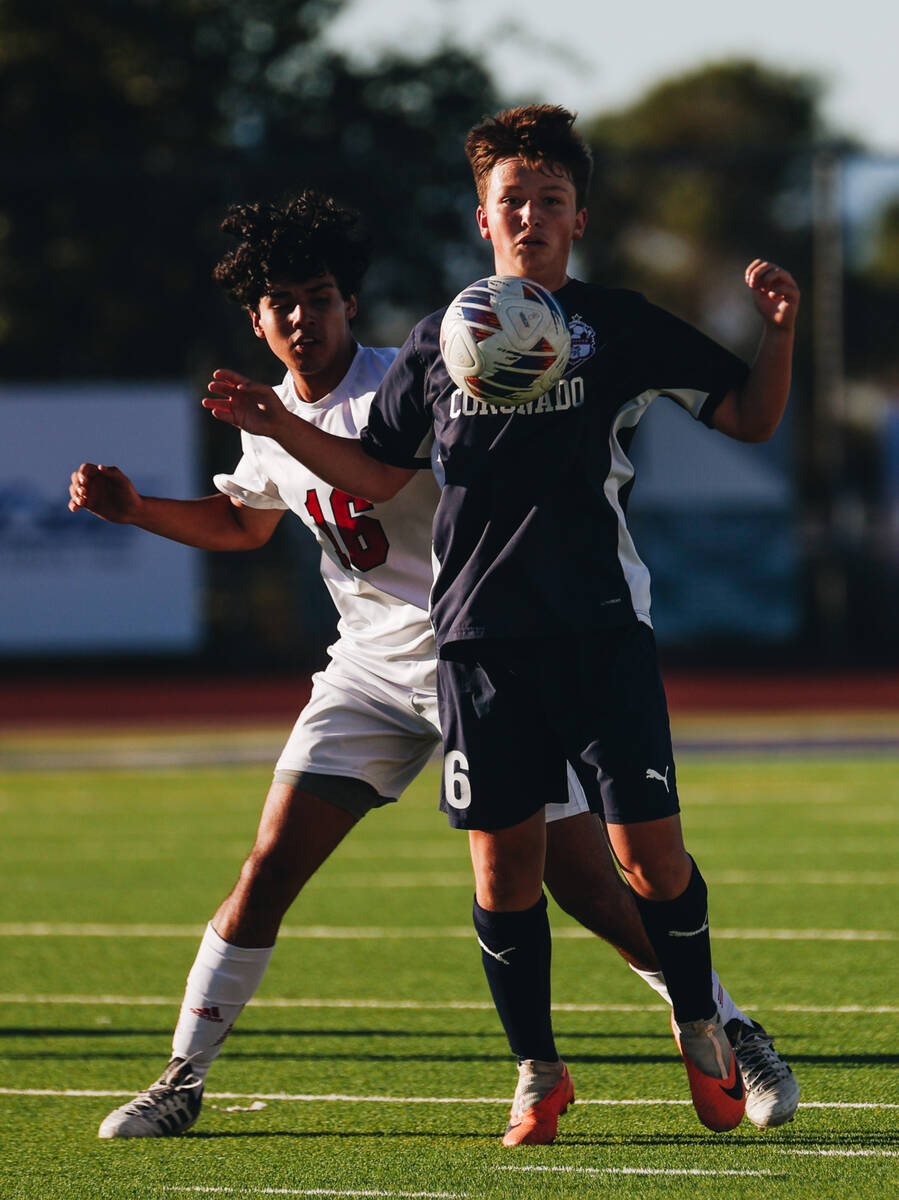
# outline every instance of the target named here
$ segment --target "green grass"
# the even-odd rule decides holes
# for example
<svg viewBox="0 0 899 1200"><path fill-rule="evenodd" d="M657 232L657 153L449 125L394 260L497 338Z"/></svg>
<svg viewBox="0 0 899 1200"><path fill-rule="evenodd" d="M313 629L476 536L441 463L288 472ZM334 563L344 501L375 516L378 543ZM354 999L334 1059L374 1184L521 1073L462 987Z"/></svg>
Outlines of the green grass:
<svg viewBox="0 0 899 1200"><path fill-rule="evenodd" d="M708 1135L687 1105L639 1103L686 1099L685 1076L656 997L610 952L554 909L554 997L559 1004L594 1005L594 1011L558 1011L555 1030L582 1101L563 1119L556 1146L509 1153L498 1146L515 1072L486 991L476 944L467 931L472 891L465 842L436 811L437 774L430 770L398 804L367 818L315 879L292 911L256 1004L248 1009L211 1075L201 1123L183 1139L111 1143L96 1139L97 1124L120 1100L111 1097L0 1094L0 1121L7 1147L0 1159L0 1196L7 1200L119 1200L212 1195L432 1195L515 1198L728 1199L889 1200L899 1194L899 1106L896 1073L899 1015L894 1012L807 1012L801 1008L897 1007L899 976L898 762L834 759L682 760L678 773L689 843L711 883L715 962L735 998L767 1024L796 1069L806 1102L793 1125L763 1135L746 1122L732 1135ZM165 1063L177 1009L200 929L232 882L253 835L268 769L16 772L0 776L0 870L6 885L0 897L2 1089L131 1091L150 1083ZM401 1103L274 1099L248 1112L257 1094L499 1098L499 1103ZM397 936L376 938L306 936L317 927L397 929ZM130 936L136 927L178 926L170 936ZM825 939L824 932L867 931L865 940ZM794 931L782 938L732 936L750 930ZM306 1000L307 1006L275 1006L273 1000Z"/></svg>

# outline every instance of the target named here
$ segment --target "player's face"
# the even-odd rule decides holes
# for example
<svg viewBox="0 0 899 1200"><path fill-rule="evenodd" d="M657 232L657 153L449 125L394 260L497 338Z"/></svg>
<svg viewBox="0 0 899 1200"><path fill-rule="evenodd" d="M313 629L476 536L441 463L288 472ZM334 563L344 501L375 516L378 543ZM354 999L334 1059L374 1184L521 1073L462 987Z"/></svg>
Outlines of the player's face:
<svg viewBox="0 0 899 1200"><path fill-rule="evenodd" d="M355 352L355 344L349 324L357 309L355 297L343 298L333 274L327 273L298 282L275 283L270 293L260 299L257 312L252 313L253 328L292 375L304 399L317 399L327 394L343 378Z"/></svg>
<svg viewBox="0 0 899 1200"><path fill-rule="evenodd" d="M567 267L572 243L583 236L587 217L586 209L578 209L574 185L566 175L558 175L547 169L532 169L516 158L501 160L490 173L485 204L478 207L477 218L481 236L493 244L496 273L530 278L553 291L559 289L567 280Z"/></svg>

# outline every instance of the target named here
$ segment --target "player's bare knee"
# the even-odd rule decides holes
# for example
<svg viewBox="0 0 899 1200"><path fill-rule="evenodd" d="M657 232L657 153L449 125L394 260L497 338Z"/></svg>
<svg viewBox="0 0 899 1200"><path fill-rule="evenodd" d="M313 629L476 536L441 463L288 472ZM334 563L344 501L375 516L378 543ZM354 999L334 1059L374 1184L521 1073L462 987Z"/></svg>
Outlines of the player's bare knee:
<svg viewBox="0 0 899 1200"><path fill-rule="evenodd" d="M533 885L530 881L512 877L500 876L491 874L484 878L478 877L476 887L476 895L479 906L489 911L523 911L531 907L539 901L542 889L539 885Z"/></svg>
<svg viewBox="0 0 899 1200"><path fill-rule="evenodd" d="M684 863L679 860L660 862L656 861L644 862L636 860L622 865L628 883L636 893L646 899L658 901L673 900L682 894L688 885L690 876L690 859Z"/></svg>

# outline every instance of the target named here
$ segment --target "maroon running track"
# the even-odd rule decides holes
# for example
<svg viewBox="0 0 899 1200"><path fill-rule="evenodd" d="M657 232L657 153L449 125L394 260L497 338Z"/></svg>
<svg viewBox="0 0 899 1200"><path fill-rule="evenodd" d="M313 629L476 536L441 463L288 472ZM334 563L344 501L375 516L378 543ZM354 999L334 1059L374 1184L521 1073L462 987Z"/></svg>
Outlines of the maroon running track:
<svg viewBox="0 0 899 1200"><path fill-rule="evenodd" d="M74 668L70 676L0 682L0 727L70 726L221 724L292 720L309 696L309 676L200 678L190 677L107 679L81 679ZM899 675L855 673L829 674L721 673L667 672L665 676L671 712L860 711L899 711Z"/></svg>

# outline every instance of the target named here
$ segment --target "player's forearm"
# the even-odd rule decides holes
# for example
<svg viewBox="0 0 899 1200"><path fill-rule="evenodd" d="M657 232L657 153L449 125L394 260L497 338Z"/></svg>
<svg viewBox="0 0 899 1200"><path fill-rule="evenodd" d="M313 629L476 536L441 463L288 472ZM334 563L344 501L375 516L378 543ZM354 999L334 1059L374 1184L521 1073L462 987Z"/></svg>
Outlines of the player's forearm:
<svg viewBox="0 0 899 1200"><path fill-rule="evenodd" d="M256 548L267 540L241 524L240 512L225 495L215 495L193 500L182 500L144 496L140 496L140 505L131 523L149 532L189 546L210 551L236 551Z"/></svg>
<svg viewBox="0 0 899 1200"><path fill-rule="evenodd" d="M728 435L745 442L762 442L770 439L776 430L785 411L789 395L792 368L793 332L768 325L763 334L756 357L742 386L730 393L716 416L715 427Z"/></svg>
<svg viewBox="0 0 899 1200"><path fill-rule="evenodd" d="M274 437L285 450L325 482L351 495L360 497L376 503L391 499L410 478L414 471L391 466L369 456L357 439L336 436L292 414L286 414L278 423Z"/></svg>

